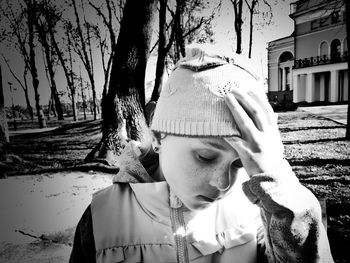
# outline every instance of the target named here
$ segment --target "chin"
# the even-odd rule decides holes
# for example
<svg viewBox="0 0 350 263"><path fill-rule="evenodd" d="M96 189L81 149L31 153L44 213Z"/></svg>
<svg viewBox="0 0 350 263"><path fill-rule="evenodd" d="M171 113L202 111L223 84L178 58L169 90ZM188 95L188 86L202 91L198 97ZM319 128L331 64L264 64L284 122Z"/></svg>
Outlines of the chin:
<svg viewBox="0 0 350 263"><path fill-rule="evenodd" d="M200 203L188 205L184 204L187 209L193 211L200 211L205 209L212 205L212 203L204 202L206 203Z"/></svg>

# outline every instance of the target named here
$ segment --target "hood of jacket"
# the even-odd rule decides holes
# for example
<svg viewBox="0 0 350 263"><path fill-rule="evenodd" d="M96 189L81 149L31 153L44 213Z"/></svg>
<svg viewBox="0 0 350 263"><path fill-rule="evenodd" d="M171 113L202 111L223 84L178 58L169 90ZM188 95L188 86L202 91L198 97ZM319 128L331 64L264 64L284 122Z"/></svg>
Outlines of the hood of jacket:
<svg viewBox="0 0 350 263"><path fill-rule="evenodd" d="M146 169L143 165L139 159L141 152L136 141L131 141L126 144L124 149L118 157L118 161L120 165L120 169L118 173L113 177L113 183L150 183L155 181L148 173Z"/></svg>

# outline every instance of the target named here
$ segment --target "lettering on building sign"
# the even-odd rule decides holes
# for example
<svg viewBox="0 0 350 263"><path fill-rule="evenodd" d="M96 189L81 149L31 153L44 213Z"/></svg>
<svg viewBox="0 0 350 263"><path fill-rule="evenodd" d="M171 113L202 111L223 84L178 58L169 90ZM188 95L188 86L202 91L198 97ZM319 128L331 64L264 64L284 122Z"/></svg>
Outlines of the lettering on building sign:
<svg viewBox="0 0 350 263"><path fill-rule="evenodd" d="M333 11L329 16L321 18L311 21L311 30L313 30L324 27L341 22L341 12L339 11ZM343 17L345 17L344 15Z"/></svg>

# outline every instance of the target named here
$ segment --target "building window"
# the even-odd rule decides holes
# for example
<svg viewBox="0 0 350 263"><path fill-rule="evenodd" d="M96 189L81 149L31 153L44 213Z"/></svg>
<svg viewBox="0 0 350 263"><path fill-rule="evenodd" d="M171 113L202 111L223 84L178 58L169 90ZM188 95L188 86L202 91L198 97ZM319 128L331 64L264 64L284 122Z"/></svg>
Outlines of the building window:
<svg viewBox="0 0 350 263"><path fill-rule="evenodd" d="M320 45L320 57L327 56L328 56L328 43L325 41L323 41Z"/></svg>
<svg viewBox="0 0 350 263"><path fill-rule="evenodd" d="M340 59L341 45L340 40L338 39L334 39L331 43L331 61L335 61L339 59Z"/></svg>
<svg viewBox="0 0 350 263"><path fill-rule="evenodd" d="M334 39L331 43L331 54L340 53L341 45L340 40L338 39Z"/></svg>
<svg viewBox="0 0 350 263"><path fill-rule="evenodd" d="M340 15L340 11L334 11L336 12L332 12L331 17L331 22L332 24L336 23L341 22Z"/></svg>
<svg viewBox="0 0 350 263"><path fill-rule="evenodd" d="M346 36L345 39L343 41L343 52L347 52L348 51L347 38Z"/></svg>
<svg viewBox="0 0 350 263"><path fill-rule="evenodd" d="M282 53L280 57L279 58L279 63L285 62L291 60L295 59L294 58L292 53L287 51L287 52Z"/></svg>

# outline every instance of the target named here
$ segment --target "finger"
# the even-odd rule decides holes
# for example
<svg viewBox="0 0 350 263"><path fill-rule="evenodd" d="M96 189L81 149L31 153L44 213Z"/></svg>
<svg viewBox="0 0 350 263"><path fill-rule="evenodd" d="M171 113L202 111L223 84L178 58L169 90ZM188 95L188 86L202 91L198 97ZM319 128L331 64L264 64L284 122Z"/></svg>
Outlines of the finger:
<svg viewBox="0 0 350 263"><path fill-rule="evenodd" d="M245 169L246 167L246 163L247 155L248 157L251 153L251 151L247 145L247 143L242 138L234 136L230 136L232 137L225 137L223 138L234 150L238 154L239 158L239 160L242 164Z"/></svg>
<svg viewBox="0 0 350 263"><path fill-rule="evenodd" d="M269 125L270 125L266 113L258 102L251 96L247 92L237 89L236 89L231 92L233 93L248 115L254 123L257 129L261 131L267 130Z"/></svg>
<svg viewBox="0 0 350 263"><path fill-rule="evenodd" d="M237 152L240 157L242 153L244 148L243 146L244 144L244 139L241 138L237 136L232 136L228 137L223 137L224 141L225 141Z"/></svg>
<svg viewBox="0 0 350 263"><path fill-rule="evenodd" d="M258 95L258 91L256 91L250 90L248 93L250 96L256 100L265 112L267 116L267 119L271 125L277 125L278 114L274 112L274 111L269 102L268 101L267 96L261 92Z"/></svg>
<svg viewBox="0 0 350 263"><path fill-rule="evenodd" d="M239 129L241 133L243 138L247 137L245 136L252 137L257 128L256 127L254 123L232 93L228 93L224 98L226 103L228 106Z"/></svg>

